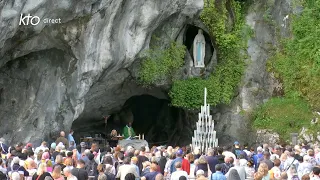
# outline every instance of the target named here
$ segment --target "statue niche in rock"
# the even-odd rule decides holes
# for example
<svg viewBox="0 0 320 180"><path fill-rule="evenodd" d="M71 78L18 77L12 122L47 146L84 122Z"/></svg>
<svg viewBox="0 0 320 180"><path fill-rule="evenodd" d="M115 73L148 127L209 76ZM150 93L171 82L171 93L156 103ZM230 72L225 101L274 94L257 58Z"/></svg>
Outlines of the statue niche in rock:
<svg viewBox="0 0 320 180"><path fill-rule="evenodd" d="M193 48L194 66L197 67L205 67L204 61L205 53L205 43L206 45L204 34L203 36L203 32L200 28L198 31L198 33L195 37L193 44Z"/></svg>

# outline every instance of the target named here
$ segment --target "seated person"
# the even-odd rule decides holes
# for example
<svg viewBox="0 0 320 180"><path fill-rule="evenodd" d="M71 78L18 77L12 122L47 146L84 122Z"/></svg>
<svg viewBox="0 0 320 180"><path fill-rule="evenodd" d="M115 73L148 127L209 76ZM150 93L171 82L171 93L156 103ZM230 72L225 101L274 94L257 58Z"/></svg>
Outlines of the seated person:
<svg viewBox="0 0 320 180"><path fill-rule="evenodd" d="M136 135L132 127L132 122L130 122L124 127L123 131L124 137L124 139L130 139L135 137Z"/></svg>

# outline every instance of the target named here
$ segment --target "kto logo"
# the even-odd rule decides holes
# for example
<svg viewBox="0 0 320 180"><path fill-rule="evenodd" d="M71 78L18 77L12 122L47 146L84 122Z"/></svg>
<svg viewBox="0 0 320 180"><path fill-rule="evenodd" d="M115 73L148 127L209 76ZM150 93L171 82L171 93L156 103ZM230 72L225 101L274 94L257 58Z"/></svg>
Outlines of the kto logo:
<svg viewBox="0 0 320 180"><path fill-rule="evenodd" d="M29 25L29 23L32 25L38 25L40 22L40 18L37 16L31 16L29 13L27 16L23 16L23 14L21 14L20 18L19 25Z"/></svg>

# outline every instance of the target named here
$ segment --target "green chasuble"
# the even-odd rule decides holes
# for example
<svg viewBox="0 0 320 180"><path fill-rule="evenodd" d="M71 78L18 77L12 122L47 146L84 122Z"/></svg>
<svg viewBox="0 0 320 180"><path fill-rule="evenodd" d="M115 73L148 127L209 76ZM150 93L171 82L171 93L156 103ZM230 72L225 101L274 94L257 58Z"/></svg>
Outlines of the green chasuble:
<svg viewBox="0 0 320 180"><path fill-rule="evenodd" d="M127 138L136 136L136 135L132 127L125 126L123 130L124 138L124 139L128 139Z"/></svg>

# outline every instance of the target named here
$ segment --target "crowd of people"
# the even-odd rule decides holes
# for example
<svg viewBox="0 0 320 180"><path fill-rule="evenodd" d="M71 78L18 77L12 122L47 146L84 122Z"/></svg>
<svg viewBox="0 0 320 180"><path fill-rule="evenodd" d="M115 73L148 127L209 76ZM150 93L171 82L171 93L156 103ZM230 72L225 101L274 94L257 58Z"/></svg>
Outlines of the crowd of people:
<svg viewBox="0 0 320 180"><path fill-rule="evenodd" d="M187 146L183 147L161 146L135 148L130 146L126 147L117 146L113 147L106 145L102 147L95 143L89 144L82 142L78 145L75 144L71 131L67 139L64 132L60 132L60 137L54 142L49 145L43 141L39 147L35 147L30 143L25 144L19 143L14 146L9 146L5 143L4 139L0 139L0 151L1 155L0 164L0 180L4 179L19 180L85 180L89 179L96 180L113 180L117 179L124 180L184 180L188 179L205 180L243 180L247 179L258 180L320 180L320 150L317 145L307 144L306 142L295 146L286 146L276 145L271 147L267 144L255 147L240 146L239 142L234 142L230 147L226 146L222 147L207 149L205 153L201 153L200 148Z"/></svg>

